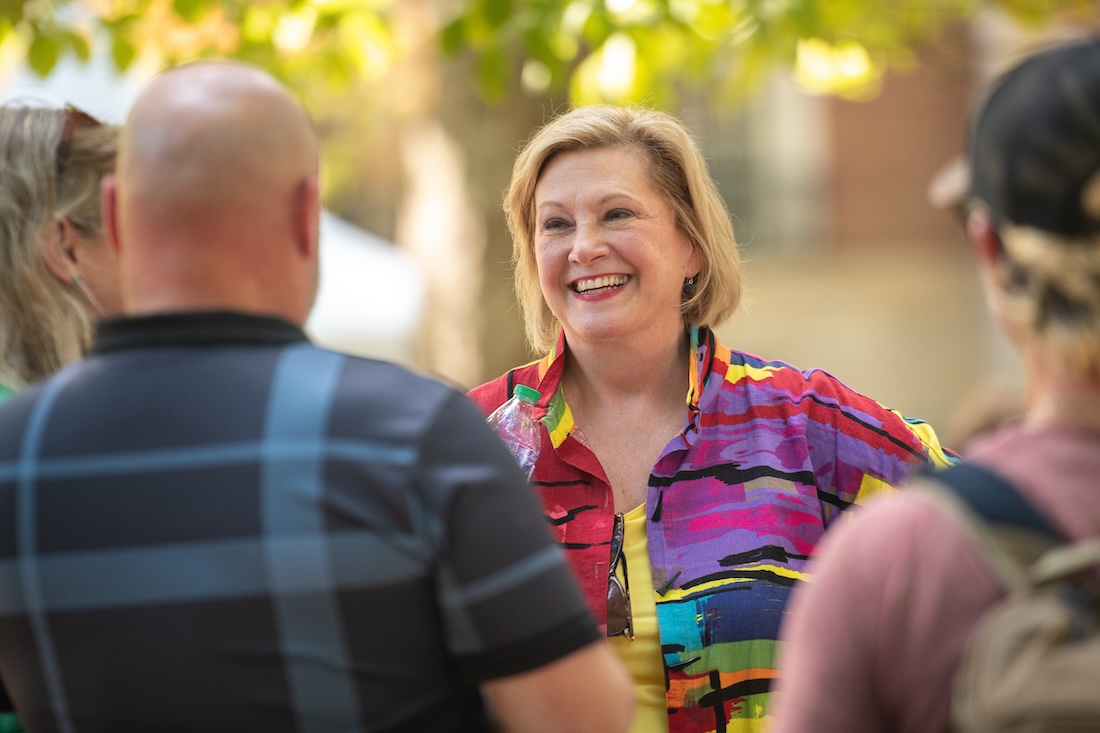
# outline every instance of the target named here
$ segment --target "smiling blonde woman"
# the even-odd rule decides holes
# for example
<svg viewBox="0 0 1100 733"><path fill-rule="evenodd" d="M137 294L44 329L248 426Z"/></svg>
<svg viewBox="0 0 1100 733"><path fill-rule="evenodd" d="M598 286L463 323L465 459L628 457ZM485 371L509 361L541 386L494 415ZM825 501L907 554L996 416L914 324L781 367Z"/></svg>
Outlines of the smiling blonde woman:
<svg viewBox="0 0 1100 733"><path fill-rule="evenodd" d="M813 547L845 508L905 478L915 467L951 463L929 426L903 418L819 370L803 371L726 347L710 331L735 311L741 294L741 267L730 219L696 144L680 121L659 111L596 105L570 111L539 129L519 155L504 206L514 245L515 285L530 344L543 357L470 391L486 415L507 399L519 383L539 390L543 445L531 481L594 614L633 675L639 707L633 731L761 731L770 714L776 640L787 596L801 578Z"/></svg>

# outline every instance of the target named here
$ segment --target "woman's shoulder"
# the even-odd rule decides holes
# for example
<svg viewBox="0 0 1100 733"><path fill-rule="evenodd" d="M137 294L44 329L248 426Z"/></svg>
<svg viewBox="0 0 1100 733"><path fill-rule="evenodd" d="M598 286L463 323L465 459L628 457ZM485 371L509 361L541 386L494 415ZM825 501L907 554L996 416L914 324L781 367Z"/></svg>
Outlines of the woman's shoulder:
<svg viewBox="0 0 1100 733"><path fill-rule="evenodd" d="M747 352L728 348L715 351L729 356L726 360L726 381L733 384L748 382L750 386L757 384L772 391L777 390L800 396L818 397L806 401L807 408L817 404L827 407L853 406L874 413L891 411L873 398L849 387L845 381L824 368L817 367L803 368L786 361L766 358ZM720 370L723 365L717 365Z"/></svg>
<svg viewBox="0 0 1100 733"><path fill-rule="evenodd" d="M514 368L495 378L471 389L467 392L467 396L484 412L488 414L506 401L511 395L515 385L521 384L535 388L539 387L538 370L538 362L534 362Z"/></svg>
<svg viewBox="0 0 1100 733"><path fill-rule="evenodd" d="M794 385L808 385L814 382L844 386L842 382L827 371L817 368L803 368L784 360L772 358L747 351L732 348L723 343L715 337L713 343L713 354L710 366L712 370L725 371L727 378L740 376L750 378L756 381L781 381Z"/></svg>
<svg viewBox="0 0 1100 733"><path fill-rule="evenodd" d="M767 358L745 351L719 347L715 352L717 358L713 368L725 371L726 383L753 386L757 385L772 390L778 390L799 395L814 393L828 399L842 401L849 399L867 399L830 372L818 367L803 368L786 361Z"/></svg>
<svg viewBox="0 0 1100 733"><path fill-rule="evenodd" d="M859 424L854 430L871 442L901 440L931 457L935 465L948 465L953 459L947 456L933 428L922 420L909 417L850 387L841 379L822 368L802 368L785 361L766 359L748 352L720 347L714 351L719 361L711 368L723 373L722 400L710 403L714 410L722 410L723 401L745 402L756 407L785 403L787 410L801 412L820 424L840 429L842 424Z"/></svg>
<svg viewBox="0 0 1100 733"><path fill-rule="evenodd" d="M507 399L510 390L508 386L508 372L494 379L477 386L467 392L467 396L484 412L488 414Z"/></svg>

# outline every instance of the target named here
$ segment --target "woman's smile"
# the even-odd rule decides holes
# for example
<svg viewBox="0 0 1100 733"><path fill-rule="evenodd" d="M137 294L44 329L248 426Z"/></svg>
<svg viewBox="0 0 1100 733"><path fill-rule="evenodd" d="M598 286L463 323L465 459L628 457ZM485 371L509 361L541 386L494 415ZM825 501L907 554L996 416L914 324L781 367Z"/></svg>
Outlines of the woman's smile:
<svg viewBox="0 0 1100 733"><path fill-rule="evenodd" d="M576 293L583 295L591 295L602 294L614 291L625 285L631 278L626 275L605 275L597 277L580 279L569 285Z"/></svg>

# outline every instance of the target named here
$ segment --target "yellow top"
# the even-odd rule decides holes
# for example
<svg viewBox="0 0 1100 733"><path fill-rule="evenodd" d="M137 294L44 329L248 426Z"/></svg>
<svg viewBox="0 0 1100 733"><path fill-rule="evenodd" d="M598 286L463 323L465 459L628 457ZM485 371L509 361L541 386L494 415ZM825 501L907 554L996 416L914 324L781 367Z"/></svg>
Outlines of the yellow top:
<svg viewBox="0 0 1100 733"><path fill-rule="evenodd" d="M644 503L624 515L624 552L629 573L630 601L635 638L633 642L623 635L608 638L610 645L627 668L634 681L637 706L631 733L667 733L668 727L663 660L657 628L656 607L652 586Z"/></svg>

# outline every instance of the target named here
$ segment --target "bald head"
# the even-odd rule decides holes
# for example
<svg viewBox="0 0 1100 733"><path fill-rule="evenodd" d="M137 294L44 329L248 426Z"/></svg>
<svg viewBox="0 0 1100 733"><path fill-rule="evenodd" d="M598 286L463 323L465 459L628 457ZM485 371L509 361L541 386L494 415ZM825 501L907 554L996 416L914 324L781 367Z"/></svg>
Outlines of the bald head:
<svg viewBox="0 0 1100 733"><path fill-rule="evenodd" d="M107 206L112 207L113 238L122 258L124 300L130 313L212 307L272 311L303 321L300 293L286 290L288 285L307 285L311 300L316 283L316 260L318 140L304 108L273 78L257 68L237 63L220 61L190 64L159 74L144 90L133 107L120 140L116 179ZM295 275L294 267L303 267L312 280ZM281 304L269 301L276 296L288 301Z"/></svg>

